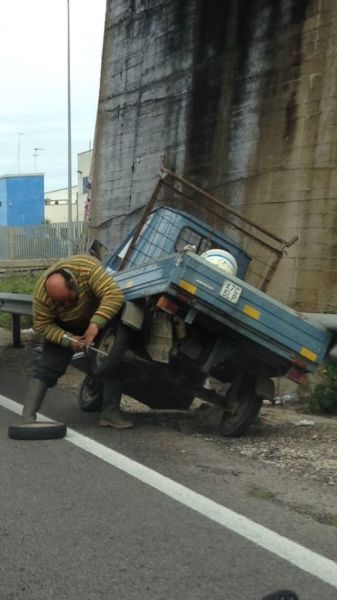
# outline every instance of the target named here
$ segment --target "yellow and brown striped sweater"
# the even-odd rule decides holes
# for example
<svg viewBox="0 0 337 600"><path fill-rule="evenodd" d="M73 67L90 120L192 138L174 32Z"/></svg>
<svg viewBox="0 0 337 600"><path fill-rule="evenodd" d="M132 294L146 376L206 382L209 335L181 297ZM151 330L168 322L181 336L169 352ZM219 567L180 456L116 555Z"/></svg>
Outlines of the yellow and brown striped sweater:
<svg viewBox="0 0 337 600"><path fill-rule="evenodd" d="M98 260L88 255L76 255L56 262L40 277L36 285L33 296L33 319L34 329L38 332L47 340L63 346L70 346L70 341L63 337L65 333L70 335L78 331L85 331L90 322L96 323L100 330L114 316L118 313L123 303L124 297L121 289L105 271ZM46 277L52 272L61 268L66 269L74 275L78 285L78 299L76 305L70 306L62 306L50 299L45 290Z"/></svg>

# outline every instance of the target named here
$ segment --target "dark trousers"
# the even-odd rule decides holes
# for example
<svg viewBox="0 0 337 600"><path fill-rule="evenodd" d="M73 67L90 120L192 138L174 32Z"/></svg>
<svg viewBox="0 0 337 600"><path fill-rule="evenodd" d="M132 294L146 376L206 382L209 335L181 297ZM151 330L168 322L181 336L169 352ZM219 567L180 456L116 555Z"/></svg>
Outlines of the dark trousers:
<svg viewBox="0 0 337 600"><path fill-rule="evenodd" d="M33 372L33 377L42 381L47 387L51 387L55 386L59 378L64 375L73 355L73 350L69 347L65 347L46 341L43 346L42 352L38 359Z"/></svg>
<svg viewBox="0 0 337 600"><path fill-rule="evenodd" d="M49 388L54 387L57 383L58 379L64 375L73 355L73 350L68 347L66 348L56 344L46 341L44 344L42 352L39 357L33 372L33 377L40 380ZM103 378L103 403L102 412L115 407L119 407L122 391L123 374L122 371L118 374L114 373L113 378Z"/></svg>

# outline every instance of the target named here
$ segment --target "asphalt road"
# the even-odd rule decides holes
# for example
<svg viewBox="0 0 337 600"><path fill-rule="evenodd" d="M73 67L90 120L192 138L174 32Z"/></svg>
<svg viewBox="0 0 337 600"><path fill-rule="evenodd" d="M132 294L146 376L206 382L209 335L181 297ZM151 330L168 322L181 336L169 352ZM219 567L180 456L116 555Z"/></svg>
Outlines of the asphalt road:
<svg viewBox="0 0 337 600"><path fill-rule="evenodd" d="M336 527L319 524L308 515L296 513L283 504L276 505L249 494L252 484L266 485L274 478L286 495L319 502L320 495L328 492L309 487L286 474L278 473L231 454L205 434L192 434L184 431L185 415L163 416L153 413L133 414L136 429L118 432L96 427L97 415L80 413L73 394L57 388L50 393L41 411L49 417L63 421L80 435L80 447L73 444L71 433L68 439L43 442L26 442L10 440L7 435L8 424L20 421L19 417L0 404L1 483L0 488L0 596L1 600L98 600L102 599L183 600L259 600L274 589L289 588L297 592L301 600L331 600L337 596L336 587L325 583L330 571L324 572L324 557L337 562ZM0 395L21 402L28 381L0 363ZM145 477L141 480L113 464L120 454L152 469L147 473L153 480L158 472L170 479L156 490ZM297 557L307 568L310 563L305 558L305 548L313 552L313 564L319 566L322 555L322 575L312 575L278 555L288 548L287 540L299 543ZM273 545L273 553L260 546L267 534L259 525L286 538L283 546ZM256 534L255 542L234 531L240 520L237 515L246 515ZM207 513L208 498L220 514L223 506L231 510L226 527ZM193 504L193 491L205 498L205 513L198 512ZM184 486L178 502L170 493L175 490L175 482ZM102 460L94 451L103 447L112 461ZM88 438L97 442L92 451L84 448ZM331 563L330 572L334 575L337 564Z"/></svg>

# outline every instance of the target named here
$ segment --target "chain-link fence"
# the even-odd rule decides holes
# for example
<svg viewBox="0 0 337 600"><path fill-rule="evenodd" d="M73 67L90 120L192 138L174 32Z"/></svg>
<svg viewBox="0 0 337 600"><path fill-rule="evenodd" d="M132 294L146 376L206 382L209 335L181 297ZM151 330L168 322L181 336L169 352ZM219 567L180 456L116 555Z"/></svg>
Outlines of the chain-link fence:
<svg viewBox="0 0 337 600"><path fill-rule="evenodd" d="M17 227L0 227L0 260L12 260L45 259L56 259L65 257L69 255L68 238L68 223L47 223L49 224L23 226ZM81 253L82 244L83 222L76 223L72 223L74 253Z"/></svg>

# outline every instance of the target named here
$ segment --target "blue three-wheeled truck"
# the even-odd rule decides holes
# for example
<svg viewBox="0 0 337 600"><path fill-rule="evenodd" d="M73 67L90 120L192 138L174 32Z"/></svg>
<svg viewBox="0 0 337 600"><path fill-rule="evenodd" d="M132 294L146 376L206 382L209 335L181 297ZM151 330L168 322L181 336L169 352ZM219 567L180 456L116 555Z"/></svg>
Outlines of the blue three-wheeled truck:
<svg viewBox="0 0 337 600"><path fill-rule="evenodd" d="M104 259L105 266L124 291L126 302L120 314L99 336L96 346L100 352L90 352L90 366L77 354L72 362L88 372L80 389L80 405L83 410L98 410L102 400L101 376L122 370L125 382L124 392L154 409L188 409L195 397L223 407L219 431L225 436L237 436L244 433L257 416L263 399L274 399L274 378L285 376L299 384L323 362L333 345L333 333L309 315L300 314L269 296L266 291L286 250L296 239L285 241L250 221L188 181L163 168L158 183L139 223L118 249ZM190 205L190 214L179 209L183 197L185 207Z"/></svg>

